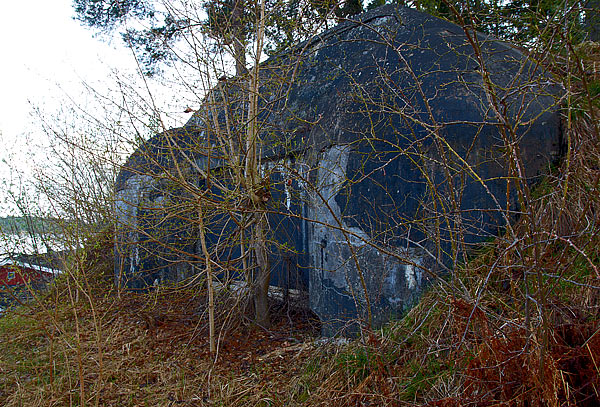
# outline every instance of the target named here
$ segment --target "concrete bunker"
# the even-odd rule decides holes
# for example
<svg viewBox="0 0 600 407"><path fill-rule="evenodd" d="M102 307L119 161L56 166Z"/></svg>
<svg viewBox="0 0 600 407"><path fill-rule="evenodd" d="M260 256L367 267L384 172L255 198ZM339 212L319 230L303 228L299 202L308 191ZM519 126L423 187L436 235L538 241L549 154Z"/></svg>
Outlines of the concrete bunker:
<svg viewBox="0 0 600 407"><path fill-rule="evenodd" d="M462 27L407 8L386 5L345 22L281 56L271 58L261 66L261 104L258 118L262 131L261 170L268 186L272 284L307 291L310 308L323 320L323 334L333 335L354 321L371 318L376 325L412 306L431 277L451 270L469 248L495 236L518 213L510 176L511 145L517 150L525 182L533 183L559 155L561 143L560 122L555 97L561 89L553 85L550 77L515 48L482 34L473 33L481 47L475 51ZM116 214L119 230L115 248L115 280L129 288L143 288L159 282L179 280L201 271L197 236L182 217L170 217L166 208L187 196L184 188L169 186L165 175L177 163L202 188L198 170L217 171L228 166L215 149L215 123L242 117L246 106L239 89L244 78L234 78L218 85L184 127L153 136L132 155L118 176ZM237 234L234 222L223 213L213 220L212 244ZM239 248L232 245L218 257L234 269L239 266L227 261L240 258Z"/></svg>

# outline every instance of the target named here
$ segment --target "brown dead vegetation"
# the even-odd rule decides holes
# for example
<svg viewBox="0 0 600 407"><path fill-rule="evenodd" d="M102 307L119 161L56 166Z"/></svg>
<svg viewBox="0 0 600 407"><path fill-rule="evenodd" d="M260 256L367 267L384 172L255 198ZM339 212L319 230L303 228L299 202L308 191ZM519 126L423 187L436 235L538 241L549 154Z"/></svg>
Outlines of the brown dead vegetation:
<svg viewBox="0 0 600 407"><path fill-rule="evenodd" d="M520 219L515 228L519 243L500 236L453 275L445 284L435 285L404 318L375 331L364 331L360 338L346 345L315 341L319 328L308 312L280 305L269 331L253 326L244 316L243 308L223 289L217 299L218 354L209 354L205 291L200 287L116 295L102 275L110 256L95 255L89 276L64 276L45 299L17 309L0 319L0 404L8 406L208 406L212 405L233 406L417 406L600 406L600 229L600 145L592 117L577 118L570 132L572 155L538 187L529 218ZM110 239L104 239L107 254L111 251Z"/></svg>

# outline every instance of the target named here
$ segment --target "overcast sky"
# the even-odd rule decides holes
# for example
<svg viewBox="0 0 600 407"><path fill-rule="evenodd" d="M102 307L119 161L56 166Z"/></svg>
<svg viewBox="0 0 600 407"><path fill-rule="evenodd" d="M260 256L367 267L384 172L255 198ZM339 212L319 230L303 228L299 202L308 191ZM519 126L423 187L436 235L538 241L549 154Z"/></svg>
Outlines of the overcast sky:
<svg viewBox="0 0 600 407"><path fill-rule="evenodd" d="M94 31L82 26L73 17L72 0L29 0L25 1L3 1L0 6L0 40L2 55L0 62L0 124L1 138L0 159L11 160L8 164L0 164L0 182L8 177L9 167L15 168L27 176L31 169L24 154L35 144L28 141L41 137L39 122L31 115L33 107L37 107L49 114L55 113L68 98L85 108L86 99L83 82L99 89L107 88L114 68L121 74L136 75L136 65L130 51L123 46L119 38L109 41L106 37L94 38ZM176 106L171 109L182 111L186 106Z"/></svg>
<svg viewBox="0 0 600 407"><path fill-rule="evenodd" d="M0 65L0 128L6 141L17 137L30 126L30 102L41 105L52 104L55 100L60 99L59 87L68 93L77 94L81 81L96 81L107 74L111 65L121 65L128 60L127 50L120 47L117 41L112 45L93 38L93 32L81 26L72 18L73 12L71 0L29 0L27 1L6 1L0 7L0 36L2 43L2 61Z"/></svg>

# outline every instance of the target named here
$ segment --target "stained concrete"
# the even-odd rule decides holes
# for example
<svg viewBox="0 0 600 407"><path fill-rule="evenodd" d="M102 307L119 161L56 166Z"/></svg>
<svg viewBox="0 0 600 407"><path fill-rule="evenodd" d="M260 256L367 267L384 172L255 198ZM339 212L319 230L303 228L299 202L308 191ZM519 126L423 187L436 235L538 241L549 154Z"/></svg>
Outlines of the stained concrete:
<svg viewBox="0 0 600 407"><path fill-rule="evenodd" d="M378 324L410 308L430 279L450 271L478 244L492 238L518 216L516 197L507 177L509 166L518 166L525 182L532 185L560 154L561 140L559 113L556 102L562 91L546 73L511 46L479 33L466 33L456 25L407 8L385 6L345 22L282 55L268 59L261 67L260 111L262 170L271 198L268 203L273 284L307 290L310 308L321 318L326 336L356 327L357 322ZM186 126L156 136L138 150L123 168L117 183L117 217L122 227L116 245L116 278L125 285L138 288L195 274L201 269L201 257L192 223L164 215L169 202L185 201L185 191L165 187L164 176L177 163L188 163L189 178L201 189L204 184L197 170L215 171L228 165L219 152L212 113L216 112L218 124L233 123L234 133L244 128L236 125L247 108L242 91L245 78L232 78L218 85ZM226 213L215 216L209 241L212 245L238 233ZM234 244L218 258L233 268L240 249ZM518 162L508 153L507 142L519 150ZM178 251L168 250L168 242L179 242Z"/></svg>

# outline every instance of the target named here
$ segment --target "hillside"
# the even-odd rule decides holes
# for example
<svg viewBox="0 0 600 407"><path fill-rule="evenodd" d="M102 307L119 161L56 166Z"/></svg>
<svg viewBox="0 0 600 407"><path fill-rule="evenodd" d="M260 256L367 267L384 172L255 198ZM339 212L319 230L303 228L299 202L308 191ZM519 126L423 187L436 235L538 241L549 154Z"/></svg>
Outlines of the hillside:
<svg viewBox="0 0 600 407"><path fill-rule="evenodd" d="M163 289L145 294L117 293L102 275L110 272L111 242L107 239L96 242L86 258L86 272L73 280L66 275L39 301L17 309L0 319L0 341L4 345L0 360L0 403L7 406L53 406L94 404L106 406L299 405L410 405L455 406L469 405L598 406L600 333L600 239L598 235L600 146L590 117L578 117L571 133L574 154L536 189L536 200L530 204L537 224L537 236L521 221L514 226L520 238L529 242L520 253L516 244L500 238L483 248L450 280L443 280L433 286L417 306L402 319L375 331L365 330L360 338L348 343L318 340L316 322L304 311L280 307L274 327L269 332L253 326L233 310L237 308L230 297L218 298L219 354L209 355L203 289Z"/></svg>
<svg viewBox="0 0 600 407"><path fill-rule="evenodd" d="M521 179L508 179L506 188L521 188L521 205L511 224L460 262L460 266L432 282L418 304L401 317L375 330L364 326L356 338L319 338L319 322L312 313L281 296L271 299L271 326L268 330L252 322L250 301L236 285L222 284L214 295L217 352L209 352L209 286L202 273L176 284L129 292L114 282L115 233L110 226L102 229L70 254L66 268L47 292L37 293L35 301L15 307L0 318L0 405L7 406L281 406L526 406L530 407L599 406L600 402L600 78L594 64L600 61L600 45L585 43L572 54L578 56L576 76L560 55L549 55L541 64L556 56L554 75L565 78L566 97L561 100L565 154L534 187ZM24 225L23 221L6 219L6 224ZM506 148L507 157L516 152Z"/></svg>
<svg viewBox="0 0 600 407"><path fill-rule="evenodd" d="M0 231L4 234L13 234L48 233L57 230L58 219L45 218L32 216L8 216L6 217L0 217Z"/></svg>

